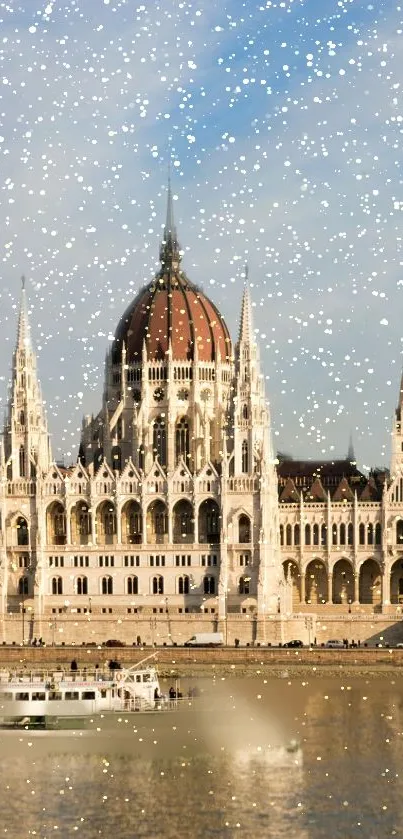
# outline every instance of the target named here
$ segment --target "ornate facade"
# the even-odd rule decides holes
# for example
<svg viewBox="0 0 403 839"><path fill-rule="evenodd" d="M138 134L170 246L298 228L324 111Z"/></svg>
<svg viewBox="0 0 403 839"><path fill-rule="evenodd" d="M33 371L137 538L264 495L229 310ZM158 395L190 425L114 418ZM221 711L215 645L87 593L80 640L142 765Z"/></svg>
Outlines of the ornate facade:
<svg viewBox="0 0 403 839"><path fill-rule="evenodd" d="M367 478L357 470L352 451L346 460L320 463L275 459L271 448L270 421L253 327L249 291L244 289L238 339L234 351L226 323L212 302L188 278L182 268L169 187L167 218L160 253L161 268L149 284L142 288L121 319L105 363L105 385L100 413L84 419L77 463L68 469L53 462L29 328L26 292L23 286L8 410L1 454L1 532L0 603L4 641L15 614L24 616L40 629L56 618L80 629L80 621L103 617L114 622L114 635L119 638L119 624L129 620L134 638L139 620L167 620L166 640L177 640L169 622L196 617L220 628L233 618L241 640L244 625L253 639L267 640L270 621L304 612L396 609L403 600L403 437L401 422L402 393L393 430L392 475L376 472Z"/></svg>

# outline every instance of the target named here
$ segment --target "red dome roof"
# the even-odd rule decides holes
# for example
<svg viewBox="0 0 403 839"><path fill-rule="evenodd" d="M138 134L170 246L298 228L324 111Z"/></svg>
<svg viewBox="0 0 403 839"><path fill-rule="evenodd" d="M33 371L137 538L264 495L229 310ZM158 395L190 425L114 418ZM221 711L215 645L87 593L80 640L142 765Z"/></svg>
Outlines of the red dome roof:
<svg viewBox="0 0 403 839"><path fill-rule="evenodd" d="M163 241L160 251L161 269L152 282L141 290L122 317L116 331L112 352L112 363L120 363L123 343L126 347L126 363L141 362L144 342L148 360L164 360L171 344L173 360L194 360L196 346L198 360L208 362L215 361L219 354L223 361L232 357L232 345L227 327L217 308L197 287L192 284L180 269L180 253L174 220L171 188L169 180L167 214Z"/></svg>
<svg viewBox="0 0 403 839"><path fill-rule="evenodd" d="M148 360L162 360L166 358L171 338L172 359L182 361L194 359L196 344L198 361L214 362L219 354L223 361L232 356L232 346L228 329L221 315L213 303L189 281L184 273L178 270L165 270L164 265L161 273L157 275L151 283L141 290L122 317L116 330L112 353L113 362L118 363L121 358L123 341L126 346L126 363L140 362L142 358L143 346L145 340Z"/></svg>

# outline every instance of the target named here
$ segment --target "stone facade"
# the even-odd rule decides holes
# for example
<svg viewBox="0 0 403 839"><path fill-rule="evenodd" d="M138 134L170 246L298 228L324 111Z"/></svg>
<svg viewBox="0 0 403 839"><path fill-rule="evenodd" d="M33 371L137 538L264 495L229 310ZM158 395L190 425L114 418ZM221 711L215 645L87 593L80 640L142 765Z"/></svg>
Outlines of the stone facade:
<svg viewBox="0 0 403 839"><path fill-rule="evenodd" d="M215 306L183 273L169 187L167 217L160 255L161 269L135 299L122 318L111 350L106 357L104 394L99 415L84 418L77 464L67 468L53 462L30 332L26 294L23 286L7 419L5 423L0 466L1 481L0 610L4 641L13 638L22 619L24 640L36 634L55 637L55 626L67 641L120 637L182 641L196 630L219 629L248 642L270 641L272 621L293 621L297 612L306 631L326 612L355 614L378 611L396 617L403 599L403 453L400 398L393 436L392 476L376 472L367 478L357 470L351 450L346 460L316 463L274 458L270 435L270 419L252 324L251 301L247 286L243 294L239 335L234 352L225 322Z"/></svg>

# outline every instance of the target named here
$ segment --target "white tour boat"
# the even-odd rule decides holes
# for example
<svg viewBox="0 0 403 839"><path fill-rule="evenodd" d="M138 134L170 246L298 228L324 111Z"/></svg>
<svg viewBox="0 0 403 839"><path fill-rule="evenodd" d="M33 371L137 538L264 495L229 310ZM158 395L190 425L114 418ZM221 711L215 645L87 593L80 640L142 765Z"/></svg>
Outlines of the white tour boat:
<svg viewBox="0 0 403 839"><path fill-rule="evenodd" d="M4 669L0 671L0 727L63 727L63 723L70 724L99 714L161 710L172 706L161 693L157 672L154 666L145 666L148 658L131 667L104 672L98 669L75 671L58 669L46 672L42 670L9 672Z"/></svg>

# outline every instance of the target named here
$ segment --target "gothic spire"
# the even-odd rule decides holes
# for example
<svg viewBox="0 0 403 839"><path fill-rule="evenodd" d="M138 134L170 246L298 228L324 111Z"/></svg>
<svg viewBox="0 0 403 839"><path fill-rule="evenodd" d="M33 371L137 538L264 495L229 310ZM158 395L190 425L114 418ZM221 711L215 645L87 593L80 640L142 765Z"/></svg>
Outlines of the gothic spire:
<svg viewBox="0 0 403 839"><path fill-rule="evenodd" d="M353 442L352 434L350 434L348 451L347 456L347 460L351 463L355 463L356 461L354 449Z"/></svg>
<svg viewBox="0 0 403 839"><path fill-rule="evenodd" d="M174 217L173 203L170 174L168 177L167 202L167 206L166 221L164 229L164 238L160 250L160 260L164 268L172 269L177 267L180 261L179 244L177 238L177 234Z"/></svg>
<svg viewBox="0 0 403 839"><path fill-rule="evenodd" d="M21 279L22 288L21 286L20 310L19 313L17 333L17 343L16 350L31 350L31 341L29 320L28 313L27 299L25 285L25 279L24 275Z"/></svg>
<svg viewBox="0 0 403 839"><path fill-rule="evenodd" d="M241 314L239 336L239 342L242 341L251 342L253 339L252 314L252 308L248 285L247 286L248 268L246 265L245 270L245 275L246 279L243 293Z"/></svg>

